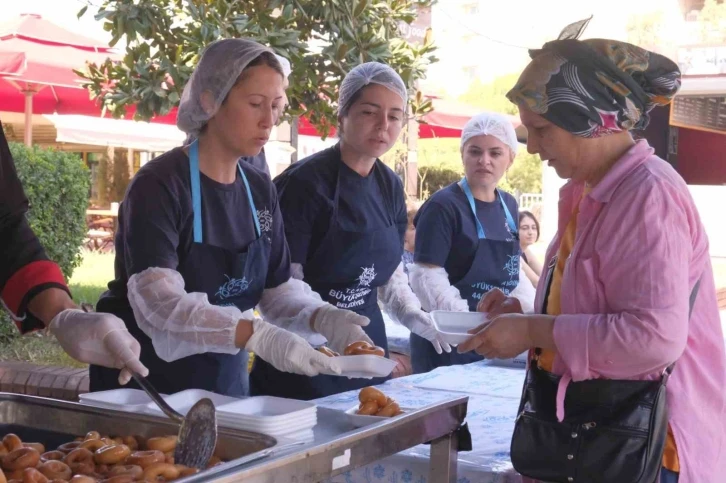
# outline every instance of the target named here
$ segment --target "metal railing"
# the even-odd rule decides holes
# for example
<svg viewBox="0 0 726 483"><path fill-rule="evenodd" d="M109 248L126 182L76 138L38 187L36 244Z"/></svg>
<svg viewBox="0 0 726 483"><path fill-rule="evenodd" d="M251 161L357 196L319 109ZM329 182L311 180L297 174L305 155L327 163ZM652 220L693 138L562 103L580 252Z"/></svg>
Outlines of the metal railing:
<svg viewBox="0 0 726 483"><path fill-rule="evenodd" d="M534 206L542 203L543 199L543 195L540 193L524 193L519 196L519 209L522 210L531 211Z"/></svg>

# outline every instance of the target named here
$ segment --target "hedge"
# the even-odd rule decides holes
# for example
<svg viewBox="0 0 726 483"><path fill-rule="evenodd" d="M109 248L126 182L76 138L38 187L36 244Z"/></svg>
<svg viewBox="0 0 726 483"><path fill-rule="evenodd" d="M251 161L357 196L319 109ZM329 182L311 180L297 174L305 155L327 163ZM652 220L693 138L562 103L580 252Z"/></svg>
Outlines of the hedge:
<svg viewBox="0 0 726 483"><path fill-rule="evenodd" d="M30 225L44 247L49 258L58 264L66 278L70 278L74 269L81 264L81 248L87 232L86 211L88 207L90 180L90 172L79 156L75 154L49 149L43 149L37 146L30 148L18 143L10 143L10 148L18 174L29 202L29 210L27 216Z"/></svg>

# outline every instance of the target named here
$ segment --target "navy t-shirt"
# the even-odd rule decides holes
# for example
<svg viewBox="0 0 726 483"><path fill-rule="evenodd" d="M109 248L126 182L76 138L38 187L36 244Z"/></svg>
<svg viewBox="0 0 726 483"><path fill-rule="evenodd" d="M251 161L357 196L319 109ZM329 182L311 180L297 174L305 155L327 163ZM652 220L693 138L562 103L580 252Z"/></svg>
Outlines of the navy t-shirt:
<svg viewBox="0 0 726 483"><path fill-rule="evenodd" d="M419 210L414 220L416 230L415 253L414 258L415 262L429 264L444 267L453 283L463 278L470 269L475 257L478 244L477 227L468 200L458 183L453 183L431 196ZM477 215L488 239L497 240L512 240L513 236L508 226L507 219L498 196L494 202L486 202L475 199ZM499 190L515 222L518 218L518 206L516 200L509 193Z"/></svg>
<svg viewBox="0 0 726 483"><path fill-rule="evenodd" d="M344 231L361 232L381 229L397 222L402 247L407 222L405 200L402 182L392 170L377 159L372 172L364 178L342 162L339 144L312 155L292 165L275 179L284 221L286 237L289 243L292 262L304 265L315 253L329 228L334 211L334 198L337 178L340 174L338 221Z"/></svg>
<svg viewBox="0 0 726 483"><path fill-rule="evenodd" d="M125 299L127 278L151 267L177 269L193 244L193 213L190 182L189 158L181 148L175 148L144 165L131 181L119 211L119 223L116 237L115 280L109 283L110 292L104 296ZM203 243L238 252L244 251L257 235L245 185L239 173L232 184L219 183L199 172L202 200L202 223ZM275 188L268 176L245 163L240 163L248 181L259 219L262 235L271 238L270 260L265 286L272 289L290 278L290 260Z"/></svg>
<svg viewBox="0 0 726 483"><path fill-rule="evenodd" d="M270 174L269 167L266 158L265 152L263 147L259 154L254 156L248 156L240 158L242 162L247 163L252 166L265 173L269 178Z"/></svg>

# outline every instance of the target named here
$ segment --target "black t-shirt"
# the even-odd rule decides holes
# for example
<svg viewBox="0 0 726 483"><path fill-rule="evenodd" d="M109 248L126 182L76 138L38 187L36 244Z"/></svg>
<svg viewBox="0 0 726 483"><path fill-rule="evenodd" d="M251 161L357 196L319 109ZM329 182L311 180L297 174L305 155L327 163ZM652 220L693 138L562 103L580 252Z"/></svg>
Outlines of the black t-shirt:
<svg viewBox="0 0 726 483"><path fill-rule="evenodd" d="M342 230L360 232L382 229L394 223L398 224L402 247L407 221L404 190L400 178L381 161L377 160L371 173L363 177L342 162L339 144L312 155L292 165L274 180L279 193L281 211L283 215L286 235L290 248L292 262L304 265L314 254L328 231L333 214L336 183L340 175L338 217Z"/></svg>
<svg viewBox="0 0 726 483"><path fill-rule="evenodd" d="M252 166L265 173L269 178L270 174L269 167L266 158L265 152L263 147L258 155L252 156L248 156L240 158L243 162L247 163Z"/></svg>
<svg viewBox="0 0 726 483"><path fill-rule="evenodd" d="M416 235L414 260L419 263L431 264L445 268L451 280L461 280L470 269L474 259L478 245L477 227L467 198L458 183L454 183L433 194L420 209L414 220ZM474 199L478 218L488 239L497 240L514 240L498 196L492 203ZM518 206L516 200L509 193L499 190L515 222L518 218Z"/></svg>
<svg viewBox="0 0 726 483"><path fill-rule="evenodd" d="M189 158L181 148L176 148L147 163L132 179L119 212L119 223L116 241L115 280L108 284L113 295L125 297L127 280L132 275L153 267L176 269L189 251L193 243L193 214L190 179ZM221 184L200 173L203 243L220 247L235 252L243 252L257 236L254 222L244 182L239 173L232 184ZM240 163L247 178L259 218L262 235L271 238L270 260L265 287L270 289L283 283L290 278L290 260L275 188L268 176L246 163Z"/></svg>

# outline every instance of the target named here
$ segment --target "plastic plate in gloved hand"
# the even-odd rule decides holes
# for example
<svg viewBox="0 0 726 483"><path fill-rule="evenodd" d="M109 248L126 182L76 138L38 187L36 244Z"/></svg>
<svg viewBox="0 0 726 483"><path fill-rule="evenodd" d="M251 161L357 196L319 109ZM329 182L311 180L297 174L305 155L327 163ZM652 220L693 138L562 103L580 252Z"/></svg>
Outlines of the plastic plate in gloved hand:
<svg viewBox="0 0 726 483"><path fill-rule="evenodd" d="M375 377L386 377L390 375L398 362L387 358L374 355L352 355L350 356L338 356L333 358L333 362L342 370L340 376L351 378L364 378L369 379Z"/></svg>
<svg viewBox="0 0 726 483"><path fill-rule="evenodd" d="M488 320L488 314L483 312L465 312L443 311L432 311L431 314L435 329L441 340L453 346L461 344L473 336L467 332L489 321Z"/></svg>

